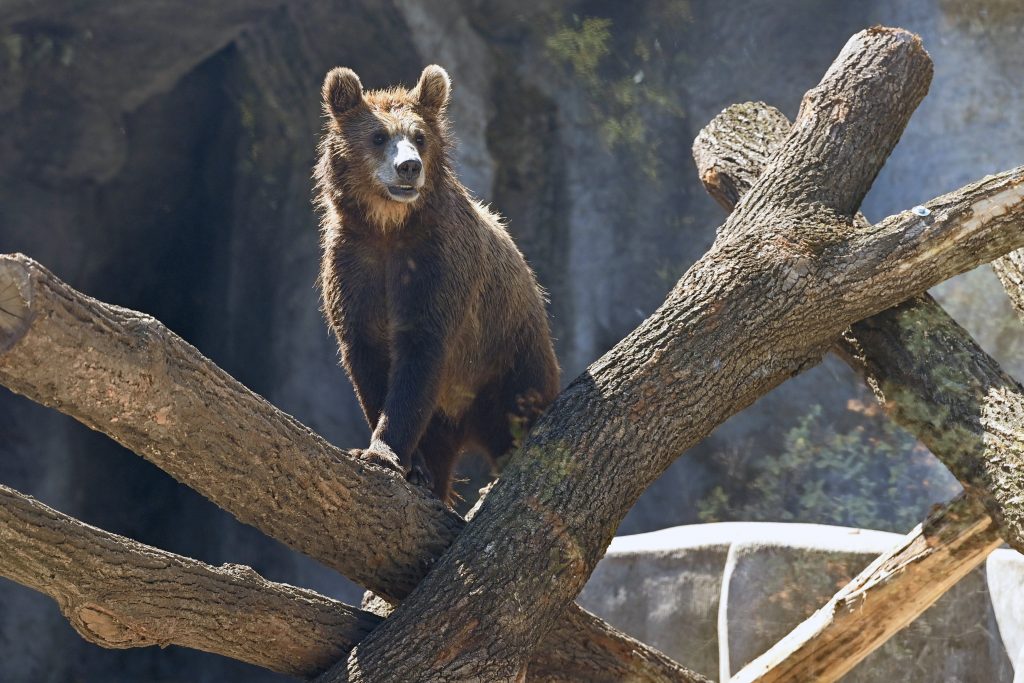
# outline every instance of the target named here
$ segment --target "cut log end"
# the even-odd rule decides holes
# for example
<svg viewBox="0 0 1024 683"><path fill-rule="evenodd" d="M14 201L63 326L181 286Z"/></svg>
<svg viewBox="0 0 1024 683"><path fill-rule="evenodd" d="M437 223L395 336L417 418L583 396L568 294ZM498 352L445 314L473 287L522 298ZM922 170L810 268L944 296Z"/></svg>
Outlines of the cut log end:
<svg viewBox="0 0 1024 683"><path fill-rule="evenodd" d="M717 115L696 137L693 147L693 154L701 181L711 197L729 212L756 179L758 173L751 173L747 167L754 167L759 172L786 136L790 128L789 120L779 111L761 102L748 102L730 106ZM770 138L770 145L766 145L764 150L756 150L749 143L751 138L761 140Z"/></svg>
<svg viewBox="0 0 1024 683"><path fill-rule="evenodd" d="M4 353L25 335L31 323L32 317L32 284L31 273L24 260L17 256L3 255L0 259L0 354Z"/></svg>
<svg viewBox="0 0 1024 683"><path fill-rule="evenodd" d="M904 28L877 25L863 30L851 37L849 43L860 42L873 38L891 39L898 43L906 43L906 49L920 54L930 61L932 61L919 35Z"/></svg>

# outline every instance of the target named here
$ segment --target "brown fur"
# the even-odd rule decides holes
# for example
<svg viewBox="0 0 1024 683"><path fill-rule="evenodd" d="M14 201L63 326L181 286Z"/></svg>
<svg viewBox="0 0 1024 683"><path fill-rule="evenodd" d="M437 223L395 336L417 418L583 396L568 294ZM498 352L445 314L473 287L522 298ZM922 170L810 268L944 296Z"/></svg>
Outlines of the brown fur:
<svg viewBox="0 0 1024 683"><path fill-rule="evenodd" d="M453 464L463 448L476 445L495 458L507 453L558 392L558 373L541 288L498 216L471 197L452 172L448 156L451 140L445 115L449 86L447 74L437 66L426 68L416 88L363 92L354 72L335 68L325 80L323 95L328 120L315 173L323 217L321 286L325 314L339 341L343 364L352 381L373 434L369 456L401 468L416 482L430 483L437 496L449 501ZM378 132L417 139L424 183L415 201L404 203L392 199L374 174L382 165L383 151L371 141Z"/></svg>

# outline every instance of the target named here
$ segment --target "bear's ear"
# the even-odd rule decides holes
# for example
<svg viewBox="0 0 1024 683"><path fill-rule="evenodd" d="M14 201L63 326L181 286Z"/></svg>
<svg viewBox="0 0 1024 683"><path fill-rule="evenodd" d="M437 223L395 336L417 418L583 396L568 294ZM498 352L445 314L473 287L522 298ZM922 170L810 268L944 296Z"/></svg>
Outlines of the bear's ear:
<svg viewBox="0 0 1024 683"><path fill-rule="evenodd" d="M446 71L438 65L429 65L423 70L418 83L412 94L418 101L421 107L434 114L440 114L447 105L451 87L451 81Z"/></svg>
<svg viewBox="0 0 1024 683"><path fill-rule="evenodd" d="M342 67L336 67L327 74L322 87L322 96L326 112L337 118L359 104L362 100L362 87L359 77L350 69Z"/></svg>

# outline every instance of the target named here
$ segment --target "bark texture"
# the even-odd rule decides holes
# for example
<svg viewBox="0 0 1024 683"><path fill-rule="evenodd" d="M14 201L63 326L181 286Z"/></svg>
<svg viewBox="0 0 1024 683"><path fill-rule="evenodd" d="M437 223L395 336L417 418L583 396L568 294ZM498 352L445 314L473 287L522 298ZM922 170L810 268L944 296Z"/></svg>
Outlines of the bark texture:
<svg viewBox="0 0 1024 683"><path fill-rule="evenodd" d="M311 678L328 668L382 621L379 617L307 590L268 581L247 566L235 565L214 566L154 548L82 523L8 487L0 486L0 575L54 598L73 627L87 640L107 648L180 645L230 657L293 676Z"/></svg>
<svg viewBox="0 0 1024 683"><path fill-rule="evenodd" d="M993 262L993 267L1020 318L1024 321L1024 250L1017 250Z"/></svg>
<svg viewBox="0 0 1024 683"><path fill-rule="evenodd" d="M994 521L980 501L997 510L1006 509L1011 520L1019 518L1020 464L1024 439L1024 396L1018 383L1008 376L930 296L923 294L853 325L836 345L840 355L862 374L889 415L923 441L963 481L972 498L948 504L907 536L900 546L876 560L823 607L772 648L733 677L732 681L836 680L916 618L1003 542L1003 534L1019 534L1019 524ZM728 211L763 170L763 161L784 140L785 115L763 103L749 103L728 107L695 138L694 155L702 179L714 179L707 189ZM861 214L856 219L859 229L870 228Z"/></svg>
<svg viewBox="0 0 1024 683"><path fill-rule="evenodd" d="M700 131L693 144L693 154L701 181L707 191L727 212L731 212L766 168L773 154L789 133L791 124L786 116L774 108L760 102L733 105L717 116Z"/></svg>
<svg viewBox="0 0 1024 683"><path fill-rule="evenodd" d="M1002 255L1024 241L1011 216L982 214L976 208L993 197L1019 196L1024 175L1016 171L934 200L931 220L907 213L891 217L866 233L851 230L852 216L930 82L931 64L918 39L905 31L876 28L854 35L818 86L808 93L790 135L728 221L711 251L686 273L656 313L570 385L538 423L466 530L403 604L323 680L394 681L518 680L531 649L584 584L623 516L642 491L679 454L727 418L788 377L813 364L844 329L955 274Z"/></svg>
<svg viewBox="0 0 1024 683"><path fill-rule="evenodd" d="M437 499L390 471L363 462L355 453L336 448L235 380L150 316L103 303L79 293L24 255L0 255L0 383L42 404L61 410L121 443L247 523L395 601L405 596L466 523ZM615 630L601 620L571 604L562 627L534 657L538 669L564 681L619 680L624 676L651 683L704 680L655 650ZM565 670L559 662L575 662Z"/></svg>
<svg viewBox="0 0 1024 683"><path fill-rule="evenodd" d="M936 512L909 534L898 547L878 558L825 605L769 650L732 677L730 683L813 681L824 683L837 680L920 614L978 565L1002 543L998 528L978 501L962 496Z"/></svg>
<svg viewBox="0 0 1024 683"><path fill-rule="evenodd" d="M978 498L997 523L1003 538L1018 551L1024 550L1024 387L1011 377L926 293L852 326L841 343L852 366L860 371L889 415L916 436L955 474L969 493Z"/></svg>
<svg viewBox="0 0 1024 683"><path fill-rule="evenodd" d="M861 374L889 416L922 441L953 473L970 493L976 495L999 525L1003 538L1019 551L1024 551L1024 388L991 357L928 294L922 294L856 324L844 333L836 348L840 356ZM715 179L707 190L728 209L733 198L742 196L764 168L764 160L784 141L784 115L762 103L748 103L727 108L698 135L694 144L694 155L701 177ZM1006 210L1001 200L987 201L965 220ZM859 213L856 219L857 230L866 233L873 229ZM999 261L1013 263L1018 251ZM1022 195L1013 190L1010 194L1019 204ZM722 186L731 188L728 196L722 194Z"/></svg>

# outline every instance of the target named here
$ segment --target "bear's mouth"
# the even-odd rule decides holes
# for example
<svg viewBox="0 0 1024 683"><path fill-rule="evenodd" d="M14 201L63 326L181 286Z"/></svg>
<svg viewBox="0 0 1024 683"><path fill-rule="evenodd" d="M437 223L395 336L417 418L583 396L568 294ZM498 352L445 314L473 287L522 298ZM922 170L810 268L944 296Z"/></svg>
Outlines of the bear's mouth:
<svg viewBox="0 0 1024 683"><path fill-rule="evenodd" d="M409 202L415 200L418 196L419 192L418 189L411 185L388 185L387 190L392 199L402 202Z"/></svg>

